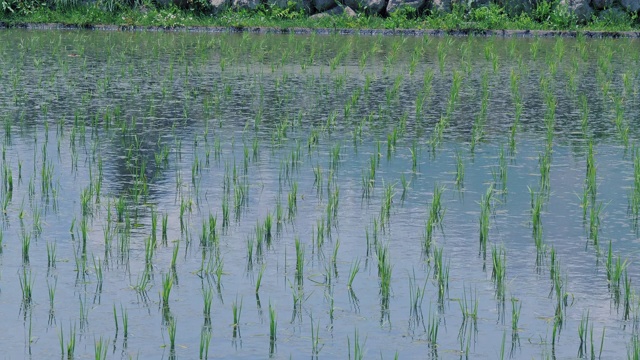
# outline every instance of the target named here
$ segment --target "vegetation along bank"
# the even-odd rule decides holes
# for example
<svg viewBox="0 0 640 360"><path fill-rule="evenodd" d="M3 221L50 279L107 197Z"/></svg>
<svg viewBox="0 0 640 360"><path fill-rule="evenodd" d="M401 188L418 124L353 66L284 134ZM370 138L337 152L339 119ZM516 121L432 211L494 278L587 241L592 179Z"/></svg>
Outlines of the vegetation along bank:
<svg viewBox="0 0 640 360"><path fill-rule="evenodd" d="M573 31L602 31L631 36L630 32L640 30L638 16L640 9L640 0L468 0L464 1L448 0L154 0L55 0L51 1L33 0L0 0L0 27L35 27L39 24L60 24L66 26L98 28L103 25L113 25L118 28L147 27L176 28L201 27L290 29L295 28L324 29L435 29L465 33L487 30L550 30Z"/></svg>

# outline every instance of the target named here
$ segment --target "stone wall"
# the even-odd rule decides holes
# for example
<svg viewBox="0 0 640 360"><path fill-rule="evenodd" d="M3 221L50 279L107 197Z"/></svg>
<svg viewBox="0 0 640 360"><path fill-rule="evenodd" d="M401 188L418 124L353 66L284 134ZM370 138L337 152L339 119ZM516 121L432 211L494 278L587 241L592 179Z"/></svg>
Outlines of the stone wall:
<svg viewBox="0 0 640 360"><path fill-rule="evenodd" d="M319 14L330 15L345 14L352 16L362 13L369 15L375 15L386 16L400 9L409 8L422 14L425 10L449 12L456 2L463 1L465 6L475 8L488 6L493 2L503 7L508 14L516 16L523 12L530 13L536 8L538 1L548 1L554 3L574 16L580 21L586 21L595 16L606 16L613 17L640 14L640 0L208 0L212 12L217 13L229 9L255 9L260 5L274 5L283 8L292 3L296 9L304 11L310 15ZM189 0L157 0L158 5L167 5L172 2L179 6L185 6Z"/></svg>

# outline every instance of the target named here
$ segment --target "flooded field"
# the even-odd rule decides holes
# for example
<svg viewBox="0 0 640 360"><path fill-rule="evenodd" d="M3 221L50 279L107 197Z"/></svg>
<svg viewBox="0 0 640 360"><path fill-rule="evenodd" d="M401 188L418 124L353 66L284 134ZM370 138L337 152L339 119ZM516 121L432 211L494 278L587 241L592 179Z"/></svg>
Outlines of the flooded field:
<svg viewBox="0 0 640 360"><path fill-rule="evenodd" d="M0 112L2 151L0 175L0 340L3 358L287 358L639 358L640 313L639 280L640 152L637 148L640 122L640 41L628 39L588 40L583 38L373 37L226 34L69 32L7 30L0 32Z"/></svg>

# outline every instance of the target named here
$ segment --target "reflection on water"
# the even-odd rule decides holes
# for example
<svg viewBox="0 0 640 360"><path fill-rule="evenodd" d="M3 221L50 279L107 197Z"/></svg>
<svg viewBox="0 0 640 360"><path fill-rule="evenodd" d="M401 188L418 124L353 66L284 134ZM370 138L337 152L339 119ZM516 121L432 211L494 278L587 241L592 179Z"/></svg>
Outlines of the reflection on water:
<svg viewBox="0 0 640 360"><path fill-rule="evenodd" d="M3 122L2 177L2 254L0 258L0 310L9 357L60 353L85 356L106 343L114 357L203 357L208 340L210 354L225 357L379 356L496 358L500 356L525 357L624 356L636 333L638 314L634 281L640 274L635 262L640 188L636 150L638 111L638 42L633 40L371 37L49 32L11 30L0 33L0 118ZM433 189L443 189L439 203Z"/></svg>

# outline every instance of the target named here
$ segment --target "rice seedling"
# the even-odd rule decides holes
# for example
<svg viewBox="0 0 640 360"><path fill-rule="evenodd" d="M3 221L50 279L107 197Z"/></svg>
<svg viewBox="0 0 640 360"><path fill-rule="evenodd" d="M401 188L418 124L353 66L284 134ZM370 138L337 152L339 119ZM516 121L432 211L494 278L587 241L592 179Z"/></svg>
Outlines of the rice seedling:
<svg viewBox="0 0 640 360"><path fill-rule="evenodd" d="M464 163L462 159L461 155L459 151L456 151L456 169L455 180L456 188L459 189L463 187L464 187L464 182L465 172Z"/></svg>
<svg viewBox="0 0 640 360"><path fill-rule="evenodd" d="M153 244L157 244L157 225L158 215L154 208L152 208L151 211L151 240Z"/></svg>
<svg viewBox="0 0 640 360"><path fill-rule="evenodd" d="M96 360L104 360L107 358L108 346L109 341L104 341L101 336L98 340L94 340L94 356Z"/></svg>
<svg viewBox="0 0 640 360"><path fill-rule="evenodd" d="M170 351L173 352L175 351L175 342L177 326L177 320L174 318L172 316L168 323L167 330L169 338L170 346Z"/></svg>
<svg viewBox="0 0 640 360"><path fill-rule="evenodd" d="M511 328L514 335L518 335L517 334L519 330L519 325L518 327L521 312L522 304L519 300L513 297L511 299L512 310L511 323Z"/></svg>
<svg viewBox="0 0 640 360"><path fill-rule="evenodd" d="M242 311L242 306L243 300L241 297L239 305L238 302L237 296L236 298L232 304L232 309L233 321L232 325L234 328L234 334L236 333L235 329L239 328L240 323L240 319Z"/></svg>
<svg viewBox="0 0 640 360"><path fill-rule="evenodd" d="M151 280L149 271L146 267L142 274L138 276L137 280L135 285L130 286L135 290L138 295L144 299L148 298L147 297L147 292L151 286Z"/></svg>
<svg viewBox="0 0 640 360"><path fill-rule="evenodd" d="M298 185L296 181L294 181L291 185L290 192L289 192L287 197L288 203L288 216L289 220L293 220L296 214L297 210L297 195Z"/></svg>
<svg viewBox="0 0 640 360"><path fill-rule="evenodd" d="M270 337L269 335L270 341L270 353L274 353L273 352L274 345L277 339L277 320L276 311L274 307L273 307L271 303L269 303L269 321Z"/></svg>
<svg viewBox="0 0 640 360"><path fill-rule="evenodd" d="M450 267L448 262L445 264L443 260L443 248L434 247L434 254L433 258L434 262L434 276L437 282L438 294L438 303L443 304L445 294L448 293L449 283L449 271Z"/></svg>
<svg viewBox="0 0 640 360"><path fill-rule="evenodd" d="M414 140L411 144L411 148L408 150L411 151L411 171L415 173L418 171L418 160L419 152L418 145L417 141Z"/></svg>
<svg viewBox="0 0 640 360"><path fill-rule="evenodd" d="M628 275L626 268L624 274L624 279L623 283L624 287L624 294L623 317L624 320L629 320L631 311L631 301L634 297L634 293L631 286L631 279Z"/></svg>
<svg viewBox="0 0 640 360"><path fill-rule="evenodd" d="M353 280L354 280L356 276L360 269L360 259L356 259L352 264L350 269L349 276L347 283L347 288L352 289Z"/></svg>
<svg viewBox="0 0 640 360"><path fill-rule="evenodd" d="M599 238L600 218L600 214L603 208L602 202L600 202L592 205L590 209L589 216L589 237L593 243L596 248L599 244Z"/></svg>
<svg viewBox="0 0 640 360"><path fill-rule="evenodd" d="M22 292L22 301L24 306L30 306L33 296L33 292L34 278L31 272L27 267L23 267L22 272L18 274L20 287Z"/></svg>
<svg viewBox="0 0 640 360"><path fill-rule="evenodd" d="M48 279L47 282L48 293L49 305L49 311L51 315L54 311L54 305L55 297L57 286L57 277L56 277L52 286Z"/></svg>
<svg viewBox="0 0 640 360"><path fill-rule="evenodd" d="M230 212L229 211L229 199L228 195L224 195L222 201L222 227L226 229L229 225Z"/></svg>
<svg viewBox="0 0 640 360"><path fill-rule="evenodd" d="M468 321L472 321L474 325L477 321L478 311L478 303L477 290L472 293L470 288L469 290L468 297L467 294L466 288L463 287L463 296L458 300L463 320L463 324Z"/></svg>
<svg viewBox="0 0 640 360"><path fill-rule="evenodd" d="M380 219L380 223L384 229L386 225L390 225L391 208L393 201L394 191L393 184L387 184L384 189L383 196L381 202Z"/></svg>
<svg viewBox="0 0 640 360"><path fill-rule="evenodd" d="M255 286L255 290L256 296L259 292L259 291L261 284L263 275L266 268L266 265L263 265L260 270L257 277Z"/></svg>
<svg viewBox="0 0 640 360"><path fill-rule="evenodd" d="M203 304L203 315L205 319L205 324L210 323L211 315L211 305L213 297L213 291L211 287L206 287L206 289L203 285L202 293L204 306Z"/></svg>
<svg viewBox="0 0 640 360"><path fill-rule="evenodd" d="M126 308L123 308L121 305L121 313L123 328L123 336L125 340L125 342L128 337L128 312Z"/></svg>
<svg viewBox="0 0 640 360"><path fill-rule="evenodd" d="M409 190L409 185L410 183L404 175L404 173L400 175L400 183L402 186L402 195L400 195L400 201L403 202L407 198L407 194ZM2 245L2 244L0 240L0 245Z"/></svg>
<svg viewBox="0 0 640 360"><path fill-rule="evenodd" d="M353 360L359 360L363 359L366 352L364 347L366 343L366 337L361 344L358 330L357 327L354 331L353 346ZM347 336L348 359L351 360L352 358L352 353L351 340L349 336Z"/></svg>
<svg viewBox="0 0 640 360"><path fill-rule="evenodd" d="M620 283L626 271L628 264L628 260L621 261L621 259L618 255L614 261L611 246L611 240L609 246L606 262L606 269L607 279L609 283L609 287L612 293L613 299L615 304L618 305L620 300Z"/></svg>
<svg viewBox="0 0 640 360"><path fill-rule="evenodd" d="M57 247L55 242L47 242L47 267L50 268L55 268L56 266L57 254ZM1 236L0 234L0 250L2 246Z"/></svg>
<svg viewBox="0 0 640 360"><path fill-rule="evenodd" d="M391 292L391 285L392 267L389 255L388 245L379 244L376 248L376 256L378 264L378 274L380 281L380 286L381 304L383 309L387 309Z"/></svg>
<svg viewBox="0 0 640 360"><path fill-rule="evenodd" d="M305 263L304 256L304 247L302 243L301 245L300 239L296 236L294 241L295 245L296 261L296 267L295 276L297 284L300 286L302 285L304 278L304 261Z"/></svg>
<svg viewBox="0 0 640 360"><path fill-rule="evenodd" d="M583 314L578 328L578 334L580 342L578 350L578 357L581 358L587 355L587 347L588 334L589 324L589 311L585 314L587 315Z"/></svg>
<svg viewBox="0 0 640 360"><path fill-rule="evenodd" d="M506 195L507 187L507 163L504 148L501 144L499 151L499 178L501 181L501 189L504 195L505 193Z"/></svg>
<svg viewBox="0 0 640 360"><path fill-rule="evenodd" d="M429 313L427 327L427 338L429 347L433 352L437 348L438 340L438 336L440 320L439 316L436 314L434 314L430 311Z"/></svg>
<svg viewBox="0 0 640 360"><path fill-rule="evenodd" d="M73 359L75 351L76 343L76 328L75 323L72 328L70 324L69 333L69 339L65 347L64 340L64 333L61 327L59 334L59 338L61 349L61 357L65 358L64 357L65 351L66 349L67 359Z"/></svg>
<svg viewBox="0 0 640 360"><path fill-rule="evenodd" d="M29 263L29 256L31 241L31 233L26 233L28 232L23 231L21 235L22 245L22 257L23 263Z"/></svg>
<svg viewBox="0 0 640 360"><path fill-rule="evenodd" d="M479 224L480 224L480 250L479 252L485 259L486 255L487 244L489 235L489 223L492 206L493 188L492 184L487 190L485 194L481 197L480 206L481 208Z"/></svg>
<svg viewBox="0 0 640 360"><path fill-rule="evenodd" d="M630 343L627 350L627 358L635 360L640 358L640 340L637 335L635 335L631 337Z"/></svg>
<svg viewBox="0 0 640 360"><path fill-rule="evenodd" d="M311 352L313 357L317 357L319 354L324 345L320 343L319 333L319 329L320 323L319 322L314 326L313 316L311 314L310 316L311 330L312 350Z"/></svg>
<svg viewBox="0 0 640 360"><path fill-rule="evenodd" d="M492 261L493 265L492 272L492 280L494 281L496 288L496 294L497 298L503 301L505 296L506 272L506 252L503 246L498 248L495 244L492 248Z"/></svg>
<svg viewBox="0 0 640 360"><path fill-rule="evenodd" d="M425 224L425 229L423 235L423 239L422 244L423 254L428 257L430 253L431 247L433 243L433 231L435 227L434 220L431 216L429 216Z"/></svg>
<svg viewBox="0 0 640 360"><path fill-rule="evenodd" d="M207 326L203 326L201 330L200 338L199 355L199 359L208 359L208 356L212 334L211 328Z"/></svg>
<svg viewBox="0 0 640 360"><path fill-rule="evenodd" d="M539 161L540 177L540 186L541 192L548 192L550 188L550 176L551 156L551 152L547 146L547 150L543 153L540 153L538 163Z"/></svg>

